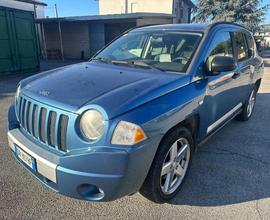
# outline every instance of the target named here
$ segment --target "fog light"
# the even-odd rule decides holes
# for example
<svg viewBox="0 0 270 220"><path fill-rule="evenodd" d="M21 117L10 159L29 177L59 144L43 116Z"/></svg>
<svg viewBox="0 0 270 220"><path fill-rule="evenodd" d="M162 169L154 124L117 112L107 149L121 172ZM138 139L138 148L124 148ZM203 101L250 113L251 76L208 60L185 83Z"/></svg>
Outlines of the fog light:
<svg viewBox="0 0 270 220"><path fill-rule="evenodd" d="M85 199L91 201L98 201L104 198L104 192L96 186L91 184L81 184L77 189L78 193Z"/></svg>

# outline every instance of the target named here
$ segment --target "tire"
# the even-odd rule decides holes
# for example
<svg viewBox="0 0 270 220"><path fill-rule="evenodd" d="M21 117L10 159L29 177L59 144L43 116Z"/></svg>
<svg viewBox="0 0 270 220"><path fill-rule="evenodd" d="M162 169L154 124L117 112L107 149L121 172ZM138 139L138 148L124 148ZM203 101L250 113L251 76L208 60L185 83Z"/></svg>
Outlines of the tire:
<svg viewBox="0 0 270 220"><path fill-rule="evenodd" d="M143 185L140 190L140 192L143 196L156 203L163 203L167 202L173 198L178 193L182 186L189 172L191 162L194 151L194 142L191 134L189 130L184 127L178 127L169 133L168 133L162 141L159 146L151 167L147 177ZM178 155L177 160L173 160L175 155Z"/></svg>
<svg viewBox="0 0 270 220"><path fill-rule="evenodd" d="M242 112L238 115L236 119L240 121L248 121L251 117L254 111L254 107L255 107L257 91L257 87L255 86L251 92L248 99L245 103L243 107L243 108Z"/></svg>

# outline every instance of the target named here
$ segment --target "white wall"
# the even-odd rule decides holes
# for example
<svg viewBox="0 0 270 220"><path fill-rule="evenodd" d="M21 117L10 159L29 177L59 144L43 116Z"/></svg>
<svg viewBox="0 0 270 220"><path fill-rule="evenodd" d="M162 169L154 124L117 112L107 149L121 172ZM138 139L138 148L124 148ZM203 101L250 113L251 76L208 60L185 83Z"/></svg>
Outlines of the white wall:
<svg viewBox="0 0 270 220"><path fill-rule="evenodd" d="M0 6L2 6L17 9L28 11L33 11L34 13L34 5L29 3L21 2L13 0L0 0ZM45 16L44 10L44 6L42 5L37 5L36 10L37 18L44 18Z"/></svg>
<svg viewBox="0 0 270 220"><path fill-rule="evenodd" d="M129 0L128 3L128 13L144 12L155 13L163 13L172 14L173 0ZM110 14L118 14L125 13L125 0L99 0L99 10L101 15Z"/></svg>
<svg viewBox="0 0 270 220"><path fill-rule="evenodd" d="M46 6L38 5L37 4L36 10L36 14L37 18L45 18L45 9L44 11L45 7Z"/></svg>
<svg viewBox="0 0 270 220"><path fill-rule="evenodd" d="M160 13L173 14L175 17L173 21L173 23L187 23L189 22L190 10L188 5L182 0L175 0L175 4L173 4L173 0L128 0L128 13L146 12L151 13ZM125 13L125 6L126 0L99 0L99 10L101 15L110 14L120 14ZM175 6L175 8L172 7Z"/></svg>

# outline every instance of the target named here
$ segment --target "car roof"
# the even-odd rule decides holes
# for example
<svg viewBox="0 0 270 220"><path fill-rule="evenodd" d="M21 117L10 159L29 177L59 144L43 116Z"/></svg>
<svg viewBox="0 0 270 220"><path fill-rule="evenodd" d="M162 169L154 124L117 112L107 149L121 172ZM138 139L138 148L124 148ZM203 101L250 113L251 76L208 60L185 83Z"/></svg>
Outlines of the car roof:
<svg viewBox="0 0 270 220"><path fill-rule="evenodd" d="M146 26L142 27L138 27L132 30L133 31L150 31L169 30L174 30L191 31L202 32L206 32L213 28L214 27L218 26L223 27L232 27L247 30L242 26L240 25L235 23L225 22L215 22L217 23L207 24L199 24L195 23L189 24L174 24L156 25Z"/></svg>

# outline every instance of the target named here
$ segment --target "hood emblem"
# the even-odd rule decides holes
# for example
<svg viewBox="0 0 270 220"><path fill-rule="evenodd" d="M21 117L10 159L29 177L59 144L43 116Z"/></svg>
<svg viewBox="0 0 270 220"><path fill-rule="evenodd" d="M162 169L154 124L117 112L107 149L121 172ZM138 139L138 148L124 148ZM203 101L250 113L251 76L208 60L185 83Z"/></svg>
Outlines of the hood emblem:
<svg viewBox="0 0 270 220"><path fill-rule="evenodd" d="M45 90L43 90L39 92L40 95L45 96L46 96L46 97L50 95L50 92Z"/></svg>

